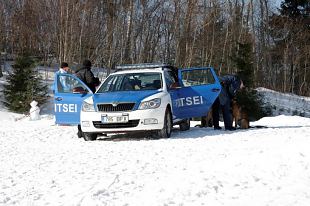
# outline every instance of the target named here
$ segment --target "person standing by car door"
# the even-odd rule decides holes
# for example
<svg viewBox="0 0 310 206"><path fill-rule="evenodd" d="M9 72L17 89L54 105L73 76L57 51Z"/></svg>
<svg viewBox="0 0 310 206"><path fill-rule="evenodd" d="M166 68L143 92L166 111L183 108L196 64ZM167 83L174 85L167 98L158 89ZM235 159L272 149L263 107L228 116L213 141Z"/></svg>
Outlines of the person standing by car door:
<svg viewBox="0 0 310 206"><path fill-rule="evenodd" d="M92 65L90 60L85 60L84 59L82 68L78 69L75 73L75 75L85 83L93 93L96 91L96 85L97 87L100 83L99 78L95 77L94 76L93 72L91 71L91 67ZM82 132L81 127L82 126L78 125L78 132L77 134L79 138L83 137L83 133Z"/></svg>
<svg viewBox="0 0 310 206"><path fill-rule="evenodd" d="M85 60L84 59L82 68L78 69L75 73L76 76L80 79L90 88L92 92L95 92L96 90L96 85L97 87L100 83L99 78L95 77L94 76L93 72L91 71L91 67L92 65L90 61L91 60Z"/></svg>
<svg viewBox="0 0 310 206"><path fill-rule="evenodd" d="M69 85L65 76L61 76L60 78L59 76L59 81L57 85L58 86L58 90L64 92L64 91L68 91L69 89ZM63 74L72 73L72 70L69 68L68 63L64 62L61 62L60 67L58 71L55 72L58 74ZM54 91L54 88L53 89Z"/></svg>
<svg viewBox="0 0 310 206"><path fill-rule="evenodd" d="M221 110L223 115L225 130L229 130L231 131L236 129L236 128L232 126L232 120L231 103L232 99L236 96L237 91L238 91L244 87L242 80L237 76L235 75L227 75L220 78L222 89L220 94L216 101L214 103L212 107L212 115L213 119L214 129L217 130L222 129L219 125L219 110Z"/></svg>

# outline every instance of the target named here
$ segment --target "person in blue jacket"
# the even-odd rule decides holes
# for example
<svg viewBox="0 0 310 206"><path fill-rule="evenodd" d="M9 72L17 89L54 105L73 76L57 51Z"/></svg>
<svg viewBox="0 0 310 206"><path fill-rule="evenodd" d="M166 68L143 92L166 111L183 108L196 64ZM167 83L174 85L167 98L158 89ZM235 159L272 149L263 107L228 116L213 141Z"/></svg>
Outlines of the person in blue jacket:
<svg viewBox="0 0 310 206"><path fill-rule="evenodd" d="M67 73L71 73L71 69L69 68L68 63L64 62L62 62L59 69L56 73L63 74ZM66 77L62 76L60 77L60 81L62 85L63 90L65 91L69 90L70 87L68 86L70 86L67 81Z"/></svg>
<svg viewBox="0 0 310 206"><path fill-rule="evenodd" d="M232 126L232 120L231 103L232 99L236 96L237 92L244 87L242 80L237 76L235 75L225 75L227 76L220 77L220 80L222 88L221 92L212 107L212 114L214 129L217 130L222 129L219 125L219 112L221 109L223 116L225 130L235 130L236 128Z"/></svg>
<svg viewBox="0 0 310 206"><path fill-rule="evenodd" d="M59 81L57 83L58 91L61 92L68 92L70 88L70 84L67 82L67 78L65 76L61 76L60 78L59 76ZM64 62L61 62L59 70L54 73L59 74L73 73L71 72L73 71L69 68L68 63ZM54 83L51 87L52 91L55 92L55 85Z"/></svg>

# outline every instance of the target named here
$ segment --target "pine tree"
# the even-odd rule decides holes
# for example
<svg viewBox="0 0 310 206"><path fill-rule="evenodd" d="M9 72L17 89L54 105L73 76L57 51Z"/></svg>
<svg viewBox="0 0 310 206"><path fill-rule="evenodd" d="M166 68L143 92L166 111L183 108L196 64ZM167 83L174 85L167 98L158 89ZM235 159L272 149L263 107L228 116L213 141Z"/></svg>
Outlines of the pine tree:
<svg viewBox="0 0 310 206"><path fill-rule="evenodd" d="M238 48L236 54L232 59L237 69L237 74L243 82L246 88L241 91L237 94L237 102L242 108L249 116L251 120L256 120L260 118L269 114L268 107L264 107L262 96L260 96L254 88L254 77L253 56L252 49L250 43L239 43Z"/></svg>
<svg viewBox="0 0 310 206"><path fill-rule="evenodd" d="M8 84L4 86L4 94L5 100L4 105L11 111L20 113L24 113L28 112L30 108L30 104L33 100L37 101L40 106L47 101L47 95L48 91L47 86L42 83L39 75L34 69L35 65L35 61L31 57L27 56L22 56L17 59L15 64L13 67L13 72L7 77Z"/></svg>
<svg viewBox="0 0 310 206"><path fill-rule="evenodd" d="M288 16L294 19L299 18L310 18L308 17L310 10L310 4L309 0L285 0L281 3L281 7L280 11L281 15L286 16Z"/></svg>
<svg viewBox="0 0 310 206"><path fill-rule="evenodd" d="M285 92L289 92L300 95L310 95L310 74L308 71L309 65L309 53L310 25L310 0L283 0L279 12L281 13L272 15L269 22L270 36L274 41L271 56L274 62L274 66L280 65L278 72L278 77L275 81L275 85L283 85L281 89Z"/></svg>

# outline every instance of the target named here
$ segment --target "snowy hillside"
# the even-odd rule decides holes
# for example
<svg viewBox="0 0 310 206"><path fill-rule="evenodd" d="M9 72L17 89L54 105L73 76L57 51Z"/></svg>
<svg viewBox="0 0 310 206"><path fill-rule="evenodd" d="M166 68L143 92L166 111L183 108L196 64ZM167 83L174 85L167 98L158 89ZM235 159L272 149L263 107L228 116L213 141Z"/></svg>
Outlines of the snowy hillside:
<svg viewBox="0 0 310 206"><path fill-rule="evenodd" d="M150 140L135 136L122 136L116 139L103 139L92 142L86 142L76 137L77 127L55 125L52 114L42 107L43 113L40 121L29 121L28 117L8 112L2 106L0 113L0 206L17 205L25 206L60 205L78 205L82 206L103 205L130 205L134 206L171 205L229 205L239 205L306 206L310 205L310 118L295 116L284 116L266 117L256 122L251 122L251 126L260 125L268 128L230 131L216 131L211 128L201 128L193 127L199 122L193 122L190 131L180 132L176 127L170 139ZM0 82L1 88L4 81Z"/></svg>

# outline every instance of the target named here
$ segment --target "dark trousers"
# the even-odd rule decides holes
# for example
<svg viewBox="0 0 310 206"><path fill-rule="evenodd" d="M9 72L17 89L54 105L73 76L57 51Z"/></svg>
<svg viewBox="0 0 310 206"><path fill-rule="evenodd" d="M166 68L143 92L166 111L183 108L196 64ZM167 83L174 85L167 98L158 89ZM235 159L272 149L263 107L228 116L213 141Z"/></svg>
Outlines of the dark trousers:
<svg viewBox="0 0 310 206"><path fill-rule="evenodd" d="M213 120L214 128L219 127L219 113L220 109L223 115L223 117L225 128L225 129L229 129L232 128L232 114L231 110L230 101L228 101L223 105L220 104L219 98L217 98L213 104L212 107L212 116Z"/></svg>

